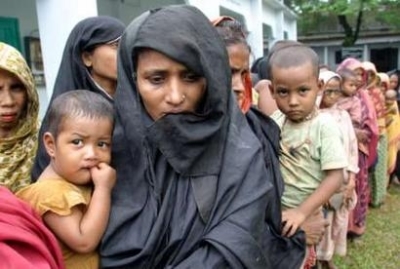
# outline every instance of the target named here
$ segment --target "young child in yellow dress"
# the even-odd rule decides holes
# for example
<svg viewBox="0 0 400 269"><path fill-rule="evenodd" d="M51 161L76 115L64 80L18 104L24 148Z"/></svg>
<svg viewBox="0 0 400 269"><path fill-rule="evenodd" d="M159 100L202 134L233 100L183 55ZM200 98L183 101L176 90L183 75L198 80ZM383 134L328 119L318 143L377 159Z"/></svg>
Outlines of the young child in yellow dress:
<svg viewBox="0 0 400 269"><path fill-rule="evenodd" d="M51 159L50 163L40 176L37 182L24 188L17 192L17 196L28 202L42 217L45 223L58 238L62 249L66 268L99 268L99 257L96 250L106 228L110 212L111 192L116 180L115 170L109 166L111 155L111 143L113 127L113 107L108 101L99 95L85 90L75 90L61 95L54 100L48 112L49 120L48 128L42 137L47 152Z"/></svg>

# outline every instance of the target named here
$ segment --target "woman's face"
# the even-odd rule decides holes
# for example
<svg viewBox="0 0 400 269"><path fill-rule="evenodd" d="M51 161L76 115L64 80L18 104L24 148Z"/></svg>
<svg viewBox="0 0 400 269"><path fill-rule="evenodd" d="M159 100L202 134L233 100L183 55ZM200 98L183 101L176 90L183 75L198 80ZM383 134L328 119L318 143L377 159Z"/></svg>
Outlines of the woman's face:
<svg viewBox="0 0 400 269"><path fill-rule="evenodd" d="M390 76L390 80L389 89L394 89L395 91L397 87L399 82L399 78L397 74L393 74Z"/></svg>
<svg viewBox="0 0 400 269"><path fill-rule="evenodd" d="M249 62L250 52L248 48L245 44L239 43L240 44L228 45L227 49L229 57L229 62L231 70L232 78L232 89L236 96L238 104L241 108L242 103L244 99L245 93L244 76L250 72L249 67Z"/></svg>
<svg viewBox="0 0 400 269"><path fill-rule="evenodd" d="M173 114L189 112L195 112L204 95L206 86L206 82L204 78L196 74L183 65L154 50L148 50L139 52L137 66L137 87L146 109L148 113L153 120L157 120L167 114Z"/></svg>
<svg viewBox="0 0 400 269"><path fill-rule="evenodd" d="M93 79L103 87L111 96L115 93L110 91L103 85L111 83L115 83L117 79L117 57L118 41L114 42L109 44L104 44L96 46L94 50L90 52L84 52L82 55L82 59L86 67L88 68Z"/></svg>
<svg viewBox="0 0 400 269"><path fill-rule="evenodd" d="M0 69L0 137L7 137L13 129L13 128L17 126L18 122L23 114L27 101L27 93L25 87L21 81L13 74L5 70Z"/></svg>

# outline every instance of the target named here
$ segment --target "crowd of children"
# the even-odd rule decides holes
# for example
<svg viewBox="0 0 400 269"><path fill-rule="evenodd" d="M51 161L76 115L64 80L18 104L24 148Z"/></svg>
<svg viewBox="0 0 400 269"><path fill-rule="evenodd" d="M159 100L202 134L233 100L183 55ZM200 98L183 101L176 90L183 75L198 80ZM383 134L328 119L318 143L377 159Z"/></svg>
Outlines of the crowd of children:
<svg viewBox="0 0 400 269"><path fill-rule="evenodd" d="M326 65L320 64L318 71L316 56L309 47L293 41L280 41L273 46L267 58L267 77L274 102L266 97L259 101L259 108L276 120L281 129L281 143L280 166L285 184L285 190L282 200L283 210L284 230L290 235L290 229L295 228L308 216L303 208L313 200L315 210L319 204L330 224L321 242L317 245L309 246L304 268L336 268L332 261L334 254L346 256L347 241L358 241L365 232L368 207L379 207L384 203L387 190L391 185L397 182L399 162L398 153L398 146L400 138L400 120L398 107L399 73L394 71L388 74L377 71L373 62L362 62L353 58L346 58L333 70ZM337 169L342 169L343 177L336 176L336 182L333 178L330 182L342 183L334 194L326 187L328 176ZM320 188L326 188L318 202L313 199ZM264 109L264 103L273 103L279 109L274 112L270 107ZM255 91L260 92L260 84L255 84ZM334 155L338 153L340 157L335 159Z"/></svg>
<svg viewBox="0 0 400 269"><path fill-rule="evenodd" d="M397 147L400 137L400 120L398 106L396 100L398 85L390 82L391 78L387 74L378 72L374 64L370 62L361 62L352 58L346 58L335 71L327 70L321 70L319 76L322 83L322 100L319 106L322 113L328 112L333 115L342 132L342 141L346 149L346 155L348 159L348 165L345 171L344 185L337 194L331 197L328 203L324 205L330 224L322 241L317 247L317 256L318 264L323 268L335 268L332 259L334 254L346 256L346 241L359 240L366 230L366 217L369 206L378 207L384 203L386 192L395 176L394 172L396 164ZM393 80L397 79L397 75L391 75Z"/></svg>

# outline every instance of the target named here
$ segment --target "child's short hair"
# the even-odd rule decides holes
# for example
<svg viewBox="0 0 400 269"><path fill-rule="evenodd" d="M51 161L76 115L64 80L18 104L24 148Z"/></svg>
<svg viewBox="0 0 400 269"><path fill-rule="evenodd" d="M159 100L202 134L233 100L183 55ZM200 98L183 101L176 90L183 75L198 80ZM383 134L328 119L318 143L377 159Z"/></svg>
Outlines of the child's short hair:
<svg viewBox="0 0 400 269"><path fill-rule="evenodd" d="M337 71L337 72L340 76L342 78L342 82L343 82L352 78L355 78L357 76L355 72L355 71L352 70L347 68L344 68Z"/></svg>
<svg viewBox="0 0 400 269"><path fill-rule="evenodd" d="M272 72L272 68L275 67L284 68L297 67L304 64L308 62L311 63L315 77L318 79L319 73L319 58L315 51L308 46L296 41L284 40L286 41L278 41L271 49L270 54L268 58L268 65L267 67L269 78L273 80Z"/></svg>
<svg viewBox="0 0 400 269"><path fill-rule="evenodd" d="M74 90L62 94L55 98L50 107L48 113L48 122L47 131L51 133L56 139L63 123L67 119L71 119L81 117L94 119L105 118L109 119L112 122L114 122L114 113L112 104L99 94L86 90Z"/></svg>

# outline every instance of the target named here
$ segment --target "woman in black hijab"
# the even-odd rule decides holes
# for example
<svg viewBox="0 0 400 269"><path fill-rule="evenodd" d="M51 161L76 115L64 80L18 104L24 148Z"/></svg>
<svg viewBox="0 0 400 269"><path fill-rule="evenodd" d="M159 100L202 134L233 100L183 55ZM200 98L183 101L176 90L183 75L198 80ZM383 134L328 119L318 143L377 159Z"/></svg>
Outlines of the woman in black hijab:
<svg viewBox="0 0 400 269"><path fill-rule="evenodd" d="M272 184L264 179L265 167L260 143L251 131L232 94L230 70L225 46L208 20L198 9L192 6L171 6L144 13L129 25L121 39L118 57L118 88L115 96L116 122L113 141L113 165L117 172L117 182L113 192L110 220L100 248L102 268L271 268L270 264L261 247L267 201L272 192Z"/></svg>
<svg viewBox="0 0 400 269"><path fill-rule="evenodd" d="M111 102L116 89L117 79L117 49L120 38L125 28L124 24L116 18L105 16L89 17L81 21L74 27L69 36L65 46L62 58L49 106L56 97L65 92L77 89L86 89L99 94ZM39 146L32 172L32 179L35 181L50 161L44 149L43 143L39 139ZM47 128L47 113L46 113L40 130L39 137L41 137Z"/></svg>

